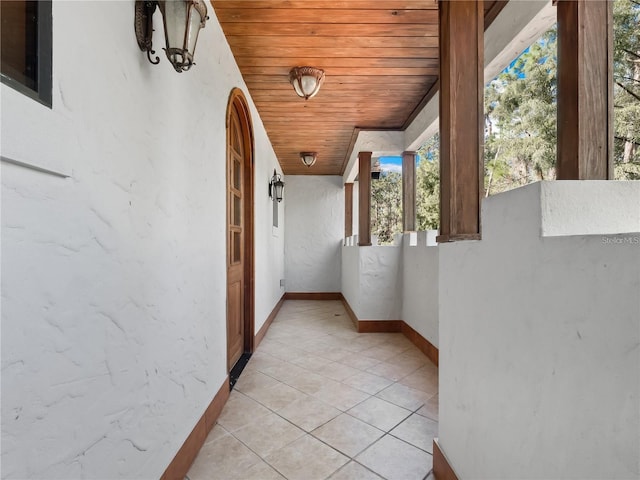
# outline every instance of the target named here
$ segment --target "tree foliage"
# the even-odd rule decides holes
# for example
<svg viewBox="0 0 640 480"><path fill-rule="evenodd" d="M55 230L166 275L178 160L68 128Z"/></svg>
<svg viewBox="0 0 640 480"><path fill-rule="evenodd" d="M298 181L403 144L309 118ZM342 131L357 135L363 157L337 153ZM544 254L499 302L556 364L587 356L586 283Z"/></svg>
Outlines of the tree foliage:
<svg viewBox="0 0 640 480"><path fill-rule="evenodd" d="M485 91L485 116L486 124L485 147L485 187L487 195L507 190L538 180L555 178L557 131L556 113L557 75L557 35L555 26L548 31L507 69L488 85ZM634 0L614 0L614 162L616 179L640 179L640 3Z"/></svg>
<svg viewBox="0 0 640 480"><path fill-rule="evenodd" d="M502 191L536 181L555 177L556 145L557 141L556 124L556 98L557 84L556 79L557 67L556 50L557 38L555 29L551 29L514 62L512 66L502 73L485 88L485 190L490 193Z"/></svg>
<svg viewBox="0 0 640 480"><path fill-rule="evenodd" d="M615 134L614 151L616 178L621 179L640 179L640 3L632 0L616 0L613 5L614 13L614 113L614 130Z"/></svg>
<svg viewBox="0 0 640 480"><path fill-rule="evenodd" d="M439 170L439 135L436 134L418 150L418 155L419 161L416 172L416 228L419 230L435 230L439 228L440 185Z"/></svg>
<svg viewBox="0 0 640 480"><path fill-rule="evenodd" d="M393 243L394 235L402 232L402 177L400 173L394 172L383 171L379 179L371 181L371 223L372 233L378 236L378 242L381 244L389 244Z"/></svg>

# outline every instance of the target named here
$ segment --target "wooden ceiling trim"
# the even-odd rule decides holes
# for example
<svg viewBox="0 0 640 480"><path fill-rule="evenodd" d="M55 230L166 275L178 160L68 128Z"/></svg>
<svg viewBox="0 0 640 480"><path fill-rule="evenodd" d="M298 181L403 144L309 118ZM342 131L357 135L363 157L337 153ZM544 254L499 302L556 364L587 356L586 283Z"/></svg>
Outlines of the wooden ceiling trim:
<svg viewBox="0 0 640 480"><path fill-rule="evenodd" d="M427 37L438 36L438 24L423 24L419 23L409 24L403 24L400 30L396 24L357 24L349 25L347 29L343 24L327 24L308 22L305 23L278 23L270 24L268 29L263 29L259 32L261 36L309 36L313 37L328 36L356 37L365 36L400 37ZM241 36L250 32L255 32L256 27L255 23L237 22L221 24L226 36Z"/></svg>
<svg viewBox="0 0 640 480"><path fill-rule="evenodd" d="M485 1L485 5L484 28L485 30L491 25L498 15L506 5L509 0L497 0L492 2Z"/></svg>
<svg viewBox="0 0 640 480"><path fill-rule="evenodd" d="M349 131L355 125L361 128L365 128L374 122L378 127L376 128L400 128L397 123L393 123L393 119L388 119L376 121L372 120L370 116L367 118L359 118L351 119L351 121L343 123L341 128L343 129L345 125L350 126ZM324 131L331 133L337 128L339 124L327 124L329 125L322 124L318 125L312 124L314 125L306 125L306 128L311 128L316 127L316 130L322 129ZM290 134L296 131L289 126L286 132L281 129L277 131L283 134ZM272 129L265 129L269 132L274 133L274 129L279 127L275 127ZM316 133L315 137L319 137Z"/></svg>
<svg viewBox="0 0 640 480"><path fill-rule="evenodd" d="M327 92L323 95L318 94L316 99L315 104L331 102L341 105L356 104L362 101L367 101L367 107L376 101L380 102L380 98L393 97L397 99L399 90L381 89L367 90L366 95L361 92L335 89ZM252 97L255 101L266 102L282 102L283 91L276 91L258 90L253 93ZM409 103L421 100L423 96L422 92L417 92L415 90L405 91L402 100L396 100L402 103ZM351 98L345 101L345 93L348 93Z"/></svg>
<svg viewBox="0 0 640 480"><path fill-rule="evenodd" d="M237 47L257 49L276 48L329 48L333 49L350 48L360 48L364 49L387 48L391 45L395 48L403 49L416 48L421 49L427 47L438 48L438 35L428 36L412 36L398 37L376 36L356 37L334 36L270 36L266 35L260 36L245 36L233 35L226 38L231 47ZM368 54L374 52L366 50Z"/></svg>
<svg viewBox="0 0 640 480"><path fill-rule="evenodd" d="M329 117L334 117L338 115L357 124L365 125L362 123L368 120L369 124L375 121L382 121L381 118L388 109L385 110L386 107L380 107L376 109L345 114L335 113L336 105L328 105L326 110L330 110L325 114ZM283 108L278 109L274 108L266 112L265 118L272 120L280 120L284 115L285 117L289 109ZM300 116L300 121L310 118L309 116ZM317 124L319 122L318 115L314 113L314 116ZM402 126L402 120L398 123ZM305 110L305 115L308 115ZM347 106L348 108L352 106Z"/></svg>
<svg viewBox="0 0 640 480"><path fill-rule="evenodd" d="M341 139L350 137L350 132L344 132L344 130L340 129L335 130L330 138L320 138L312 133L298 131L297 132L295 128L291 130L296 133L296 142L306 141L311 140L316 144L325 143L335 143ZM274 143L278 143L280 140L274 140Z"/></svg>
<svg viewBox="0 0 640 480"><path fill-rule="evenodd" d="M280 72L285 72L285 77L281 81L288 82L288 74L293 65L312 65L323 69L343 68L350 67L348 73L342 73L341 75L350 75L365 76L370 74L363 71L354 69L373 68L393 68L422 69L429 68L434 72L438 71L437 61L429 58L403 58L347 57L326 58L316 57L292 57L286 58L269 56L267 57L238 57L237 62L242 71L245 72L244 67L278 68ZM336 71L332 70L332 75L336 75Z"/></svg>
<svg viewBox="0 0 640 480"><path fill-rule="evenodd" d="M383 76L394 76L398 75L417 76L435 76L438 72L438 67L414 68L390 67L388 68L362 68L361 74L364 75L374 76L378 75ZM252 66L245 66L241 71L250 74L288 75L291 68L283 67ZM347 75L352 72L354 67L348 67L331 67L331 73L339 75Z"/></svg>
<svg viewBox="0 0 640 480"><path fill-rule="evenodd" d="M437 2L431 2L424 0L314 0L313 2L305 0L282 0L278 1L270 0L213 0L213 4L216 9L221 8L246 8L257 9L270 8L274 9L283 8L312 9L362 9L366 10L377 9L399 9L403 10L410 9L425 9L438 10Z"/></svg>
<svg viewBox="0 0 640 480"><path fill-rule="evenodd" d="M337 104L337 103L321 105L317 105L314 109L299 109L304 107L297 106L293 103L284 104L275 102L267 103L260 102L260 107L267 113L272 112L282 116L282 112L292 111L294 108L297 115L301 115L305 113L313 115L317 123L319 123L318 113L323 113L337 115L344 115L344 118L352 118L357 115L365 115L373 110L364 105L345 103ZM386 105L376 110L385 111ZM376 113L375 109L372 113ZM290 116L288 121L291 121Z"/></svg>
<svg viewBox="0 0 640 480"><path fill-rule="evenodd" d="M386 47L382 48L374 47L338 47L334 48L330 47L304 47L304 52L306 56L314 58L324 58L328 57L337 58L368 58L373 57L377 58L410 59L432 59L438 55L438 48L428 47L418 48L410 47L406 48ZM299 58L300 54L299 47L273 47L269 49L269 57L284 59ZM255 47L236 46L233 52L241 58L246 59L252 58L259 59L263 57Z"/></svg>
<svg viewBox="0 0 640 480"><path fill-rule="evenodd" d="M437 79L437 76L428 77L398 76L378 76L376 77L370 77L366 78L367 84L374 86L379 84L395 86L396 85L429 85ZM292 89L288 81L283 81L282 76L278 75L269 76L265 75L245 75L244 78L247 85L255 86L259 88L263 85L267 88L270 86L277 87L275 86ZM329 85L333 84L344 85L354 84L360 87L364 79L360 76L356 75L346 75L342 76L336 75L325 77L324 85ZM308 105L313 105L313 102L307 102Z"/></svg>
<svg viewBox="0 0 640 480"><path fill-rule="evenodd" d="M438 93L439 89L439 80L437 80L432 86L425 96L422 99L406 120L403 125L402 130L406 130L410 124L414 121L417 116L432 98Z"/></svg>
<svg viewBox="0 0 640 480"><path fill-rule="evenodd" d="M384 10L368 9L364 10L352 9L337 9L318 18L318 9L306 8L293 9L283 8L227 8L221 3L222 7L216 7L216 15L221 23L233 23L237 22L266 24L271 23L312 23L345 24L350 26L354 24L389 24L398 25L407 23L412 24L426 24L438 22L438 11L434 9L422 9L418 10L402 9L390 9Z"/></svg>
<svg viewBox="0 0 640 480"><path fill-rule="evenodd" d="M353 150L359 134L362 128L354 128L352 133L351 140L347 149L347 152L343 159L342 164L340 168L340 175L343 175L349 160L351 153Z"/></svg>
<svg viewBox="0 0 640 480"><path fill-rule="evenodd" d="M399 84L384 84L380 83L376 84L367 85L367 92L371 93L384 92L406 92L408 93L415 92L417 84L411 84L407 83ZM280 97L288 92L293 90L289 84L276 84L269 86L262 84L247 84L254 94L267 94ZM331 86L331 94L343 94L347 93L351 96L362 94L362 88L361 84L353 83L342 83L340 84L335 84Z"/></svg>

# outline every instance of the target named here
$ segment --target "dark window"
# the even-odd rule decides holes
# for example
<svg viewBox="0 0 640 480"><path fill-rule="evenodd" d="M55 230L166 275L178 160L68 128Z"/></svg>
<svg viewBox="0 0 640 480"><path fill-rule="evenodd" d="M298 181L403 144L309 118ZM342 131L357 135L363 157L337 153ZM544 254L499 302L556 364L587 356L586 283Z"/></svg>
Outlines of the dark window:
<svg viewBox="0 0 640 480"><path fill-rule="evenodd" d="M52 35L52 5L51 0L41 1L0 1L1 65L1 78L2 82L38 100L51 107L52 85L51 51Z"/></svg>
<svg viewBox="0 0 640 480"><path fill-rule="evenodd" d="M278 227L279 225L279 202L274 198L272 202L273 204L273 227ZM274 196L275 194L275 186L274 188Z"/></svg>

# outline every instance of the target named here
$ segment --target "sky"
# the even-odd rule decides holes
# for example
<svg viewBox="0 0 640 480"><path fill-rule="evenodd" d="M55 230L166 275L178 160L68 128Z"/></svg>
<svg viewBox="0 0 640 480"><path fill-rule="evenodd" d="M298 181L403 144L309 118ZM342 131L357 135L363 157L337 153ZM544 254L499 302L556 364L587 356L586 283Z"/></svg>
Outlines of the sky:
<svg viewBox="0 0 640 480"><path fill-rule="evenodd" d="M379 158L380 164L382 171L392 171L400 173L402 172L402 156L383 156Z"/></svg>

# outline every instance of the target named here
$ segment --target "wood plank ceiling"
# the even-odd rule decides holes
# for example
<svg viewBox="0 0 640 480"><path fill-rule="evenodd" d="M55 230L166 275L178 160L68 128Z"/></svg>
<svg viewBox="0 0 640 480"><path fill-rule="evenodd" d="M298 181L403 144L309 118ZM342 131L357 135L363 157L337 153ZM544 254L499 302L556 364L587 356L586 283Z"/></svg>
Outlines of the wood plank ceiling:
<svg viewBox="0 0 640 480"><path fill-rule="evenodd" d="M353 134L359 129L404 129L438 79L438 3L431 0L211 0L215 11L285 174L340 175L344 172ZM306 101L296 95L288 79L289 71L296 66L312 66L325 70L325 81L317 95ZM491 21L507 1L485 1L485 15L487 22ZM303 151L318 152L317 164L309 168L302 164L298 154Z"/></svg>

